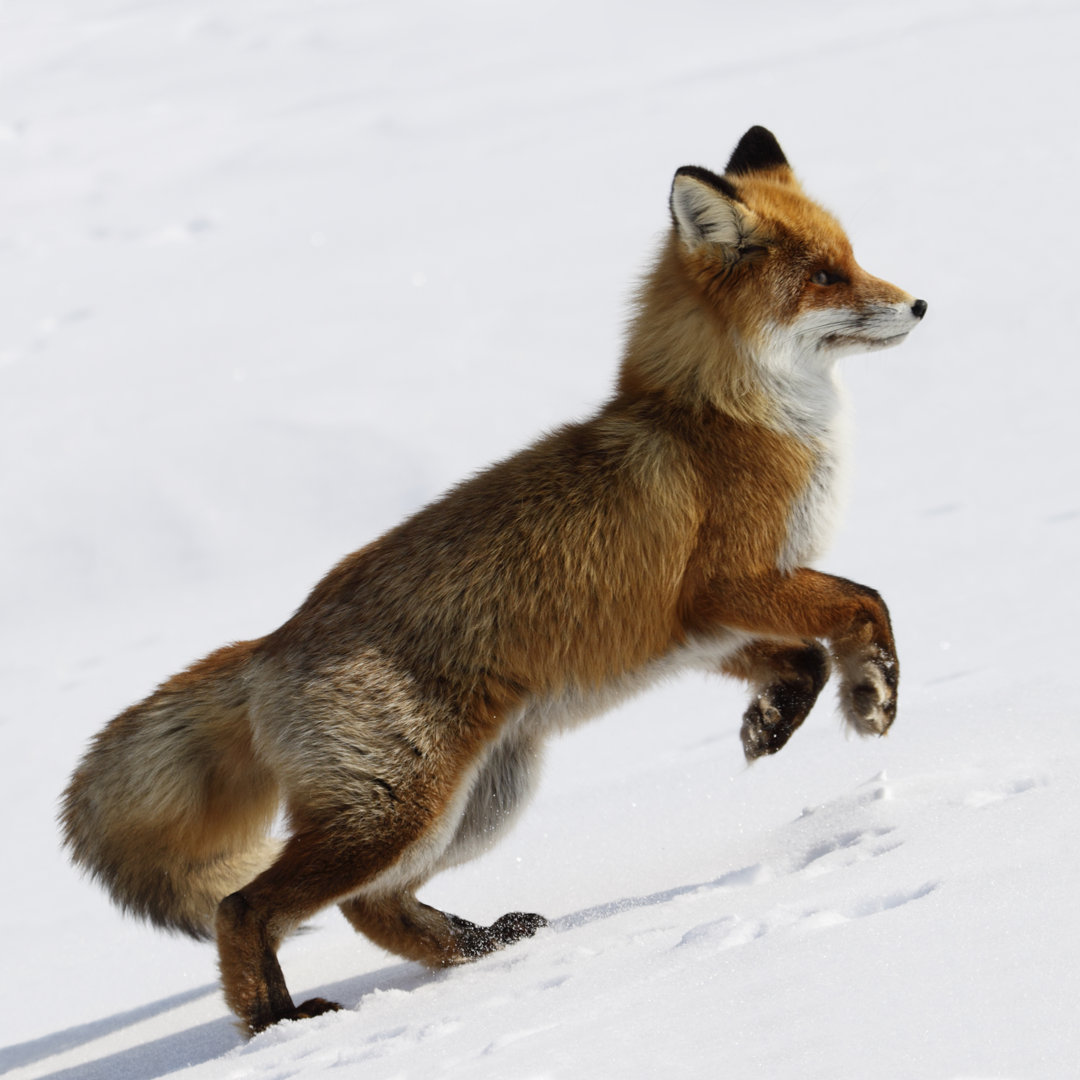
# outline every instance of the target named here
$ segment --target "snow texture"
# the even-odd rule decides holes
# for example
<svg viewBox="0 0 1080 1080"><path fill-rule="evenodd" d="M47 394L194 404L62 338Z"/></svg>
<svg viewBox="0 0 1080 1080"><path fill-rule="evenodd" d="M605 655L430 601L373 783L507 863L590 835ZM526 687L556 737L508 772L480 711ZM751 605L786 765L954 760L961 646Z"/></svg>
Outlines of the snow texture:
<svg viewBox="0 0 1080 1080"><path fill-rule="evenodd" d="M14 1078L274 1080L297 1076L532 1078L699 1076L900 1080L1073 1078L1080 1074L1080 855L1080 719L1075 701L1080 520L1076 344L1079 7L1067 0L870 0L857 4L553 1L544 5L318 0L10 0L0 8L0 713L4 888L0 916L6 987L0 1019L0 1070ZM282 949L294 996L332 995L346 1010L241 1039L219 995L213 950L124 920L58 851L56 799L89 737L110 717L199 654L278 626L328 567L461 477L603 400L616 368L629 296L665 227L670 176L683 163L721 169L741 132L757 122L773 129L808 188L845 221L863 266L930 301L926 321L899 350L842 361L856 416L851 505L823 567L878 588L891 604L903 666L899 719L886 740L845 740L828 694L782 754L745 768L737 738L744 690L719 680L675 680L554 744L539 794L516 829L492 854L431 882L422 898L478 922L518 909L547 913L551 928L476 965L435 975L381 953L331 911Z"/></svg>

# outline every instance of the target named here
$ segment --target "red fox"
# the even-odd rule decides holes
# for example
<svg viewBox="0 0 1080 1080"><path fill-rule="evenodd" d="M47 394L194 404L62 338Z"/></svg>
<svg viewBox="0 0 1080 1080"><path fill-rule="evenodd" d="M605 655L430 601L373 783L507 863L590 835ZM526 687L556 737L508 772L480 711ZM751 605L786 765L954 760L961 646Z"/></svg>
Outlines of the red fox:
<svg viewBox="0 0 1080 1080"><path fill-rule="evenodd" d="M696 667L745 679L752 691L740 735L748 761L780 750L805 718L835 665L843 718L860 735L883 735L895 717L899 670L887 606L874 590L806 567L820 553L833 524L843 456L838 356L897 344L921 320L928 305L860 268L837 221L805 195L774 135L755 126L739 141L722 176L693 165L676 170L670 195L671 233L640 289L614 393L589 420L563 427L459 485L331 570L287 623L262 639L225 646L169 680L98 733L62 796L61 825L73 860L101 881L120 906L167 928L217 940L225 999L249 1033L340 1007L321 998L294 1005L275 954L284 936L334 902L354 927L391 952L434 967L463 963L536 933L545 919L515 911L484 927L426 906L415 892L432 874L477 855L513 820L534 784L545 739L677 669ZM287 814L287 839L267 838L279 807Z"/></svg>

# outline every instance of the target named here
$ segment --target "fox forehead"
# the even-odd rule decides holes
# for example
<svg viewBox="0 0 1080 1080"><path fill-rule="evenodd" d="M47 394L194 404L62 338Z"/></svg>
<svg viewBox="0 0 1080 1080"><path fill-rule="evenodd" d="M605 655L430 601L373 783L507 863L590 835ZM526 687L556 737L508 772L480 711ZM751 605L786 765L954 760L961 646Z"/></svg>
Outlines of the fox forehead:
<svg viewBox="0 0 1080 1080"><path fill-rule="evenodd" d="M844 229L831 213L807 196L796 182L780 182L766 177L740 178L738 197L759 219L764 238L786 249L788 255L802 254L808 261L820 261L842 266L853 259L852 246Z"/></svg>

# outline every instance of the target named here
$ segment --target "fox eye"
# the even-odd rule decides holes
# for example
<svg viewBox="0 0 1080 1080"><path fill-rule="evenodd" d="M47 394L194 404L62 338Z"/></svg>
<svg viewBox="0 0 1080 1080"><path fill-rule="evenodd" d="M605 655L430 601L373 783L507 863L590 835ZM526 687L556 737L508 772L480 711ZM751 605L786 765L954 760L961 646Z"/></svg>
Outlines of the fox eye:
<svg viewBox="0 0 1080 1080"><path fill-rule="evenodd" d="M840 275L830 271L824 270L820 270L811 276L812 283L822 286L830 286L840 283L843 279Z"/></svg>

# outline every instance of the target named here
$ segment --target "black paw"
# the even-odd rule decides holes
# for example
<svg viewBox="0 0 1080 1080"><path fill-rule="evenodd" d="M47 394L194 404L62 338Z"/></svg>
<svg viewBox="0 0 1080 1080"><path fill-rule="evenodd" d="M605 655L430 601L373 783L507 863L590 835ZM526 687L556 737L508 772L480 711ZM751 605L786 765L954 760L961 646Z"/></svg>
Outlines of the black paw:
<svg viewBox="0 0 1080 1080"><path fill-rule="evenodd" d="M341 1010L342 1006L334 1002L321 998L312 998L297 1006L282 1007L280 1003L277 1009L272 1009L268 1006L258 1010L251 1018L237 1023L241 1031L248 1036L253 1036L280 1022L308 1019L328 1012Z"/></svg>
<svg viewBox="0 0 1080 1080"><path fill-rule="evenodd" d="M805 717L805 711L801 715L777 706L774 688L764 692L749 706L744 715L740 735L747 762L778 752L786 743Z"/></svg>
<svg viewBox="0 0 1080 1080"><path fill-rule="evenodd" d="M547 925L547 920L541 915L513 912L501 917L489 927L480 926L455 916L448 916L454 931L458 955L454 962L465 962L482 957L525 938L533 936L538 930Z"/></svg>
<svg viewBox="0 0 1080 1080"><path fill-rule="evenodd" d="M776 659L785 661L784 668L776 672L776 678L762 689L745 713L740 735L746 759L749 763L760 757L778 752L807 717L829 675L829 659L824 649L817 643L782 655Z"/></svg>
<svg viewBox="0 0 1080 1080"><path fill-rule="evenodd" d="M503 915L488 929L493 937L502 945L508 945L523 939L532 937L538 930L548 925L547 919L538 914L514 912Z"/></svg>
<svg viewBox="0 0 1080 1080"><path fill-rule="evenodd" d="M342 1006L338 1003L321 998L312 998L295 1007L292 1013L286 1019L296 1020L307 1019L330 1012L342 1010Z"/></svg>

